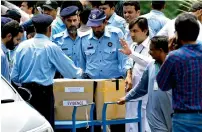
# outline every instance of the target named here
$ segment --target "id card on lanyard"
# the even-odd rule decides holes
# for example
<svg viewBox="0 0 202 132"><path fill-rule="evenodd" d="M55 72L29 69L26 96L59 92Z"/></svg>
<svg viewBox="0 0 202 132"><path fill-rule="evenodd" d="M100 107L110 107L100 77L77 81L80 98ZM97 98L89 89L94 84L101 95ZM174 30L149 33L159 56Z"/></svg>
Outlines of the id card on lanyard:
<svg viewBox="0 0 202 132"><path fill-rule="evenodd" d="M144 49L144 46L143 46L139 53L140 55ZM135 51L137 47L135 44L134 51ZM135 65L135 61L133 61L133 67Z"/></svg>

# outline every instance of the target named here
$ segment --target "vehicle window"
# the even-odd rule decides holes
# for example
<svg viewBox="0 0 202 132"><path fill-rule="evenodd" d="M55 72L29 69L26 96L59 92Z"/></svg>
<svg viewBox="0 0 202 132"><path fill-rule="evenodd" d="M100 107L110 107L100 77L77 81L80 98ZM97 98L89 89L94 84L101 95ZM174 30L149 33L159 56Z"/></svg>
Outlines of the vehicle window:
<svg viewBox="0 0 202 132"><path fill-rule="evenodd" d="M2 77L0 83L1 85L0 90L1 90L0 94L1 94L0 98L1 96L1 100L9 99L13 99L14 100L18 99L18 95L17 94L11 87L8 83L9 82L6 82Z"/></svg>

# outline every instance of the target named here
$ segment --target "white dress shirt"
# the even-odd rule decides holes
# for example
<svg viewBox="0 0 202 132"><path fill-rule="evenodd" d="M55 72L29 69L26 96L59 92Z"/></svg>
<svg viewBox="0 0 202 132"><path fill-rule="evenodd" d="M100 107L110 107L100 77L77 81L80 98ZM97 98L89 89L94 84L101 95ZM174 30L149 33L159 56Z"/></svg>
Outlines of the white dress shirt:
<svg viewBox="0 0 202 132"><path fill-rule="evenodd" d="M176 18L171 20L157 33L157 36L163 35L169 37L170 38L174 36L175 34L175 25L174 27ZM201 25L200 21L198 21L200 28L199 34L197 40L202 42L202 23Z"/></svg>
<svg viewBox="0 0 202 132"><path fill-rule="evenodd" d="M150 39L148 36L147 39L145 39L142 43L138 45L135 43L134 42L131 46L131 50L133 51L131 55L129 57L133 59L134 60L134 64L132 72L133 82L133 87L138 83L141 78L141 77L143 73L146 68L146 67L152 60L152 58L148 52L149 52Z"/></svg>
<svg viewBox="0 0 202 132"><path fill-rule="evenodd" d="M131 59L130 62L133 62L132 77L133 89L137 85L141 78L144 71L149 63L153 60L149 54L148 51L149 51L150 39L148 36L141 44L133 43L131 45L132 54L129 55L130 59ZM138 100L143 100L142 105L142 131L150 132L151 131L148 124L146 117L146 106L148 98L148 96L146 95L142 97L137 99ZM127 103L126 104L126 118L130 118L138 116L137 115L137 102L129 102ZM138 132L138 128L137 124L132 123L128 123L127 125L126 123L126 132Z"/></svg>

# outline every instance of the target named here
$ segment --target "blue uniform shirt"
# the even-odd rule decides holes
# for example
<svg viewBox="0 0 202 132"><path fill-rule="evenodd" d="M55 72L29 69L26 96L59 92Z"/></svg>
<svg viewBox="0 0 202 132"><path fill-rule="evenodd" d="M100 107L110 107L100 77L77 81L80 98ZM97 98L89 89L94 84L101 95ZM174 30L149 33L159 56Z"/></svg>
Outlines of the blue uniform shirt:
<svg viewBox="0 0 202 132"><path fill-rule="evenodd" d="M150 29L150 38L151 38L157 34L170 19L167 18L163 13L163 12L156 10L151 10L150 13L146 14L141 17L143 17L147 18L148 22L148 25Z"/></svg>
<svg viewBox="0 0 202 132"><path fill-rule="evenodd" d="M11 82L10 79L10 73L9 62L8 58L9 60L8 56L9 58L9 51L5 46L4 44L1 44L1 75L3 75L5 79L9 82Z"/></svg>
<svg viewBox="0 0 202 132"><path fill-rule="evenodd" d="M36 34L34 38L25 41L20 44L17 49L16 52L13 69L11 74L11 78L13 82L20 83L26 83L35 82L42 85L46 86L52 84L56 69L65 77L68 78L80 78L82 73L82 70L74 65L73 61L66 56L62 51L60 47L50 41L48 37L42 34Z"/></svg>
<svg viewBox="0 0 202 132"><path fill-rule="evenodd" d="M110 18L109 17L108 24L110 26L112 26L120 28L124 34L126 33L125 29L126 23L125 19L119 16L114 12Z"/></svg>
<svg viewBox="0 0 202 132"><path fill-rule="evenodd" d="M66 28L66 26L63 22L60 17L56 17L56 19L52 22L51 27L51 40L54 35L59 33L65 30Z"/></svg>
<svg viewBox="0 0 202 132"><path fill-rule="evenodd" d="M81 44L81 40L80 36L77 35L76 39L74 41L69 35L67 29L66 30L58 34L56 34L53 36L53 40L52 41L58 45L60 48L61 46L62 51L71 59L72 59L76 66L80 66L79 64L79 60L80 56L79 55Z"/></svg>
<svg viewBox="0 0 202 132"><path fill-rule="evenodd" d="M123 32L121 36L120 32L121 33L120 29L113 27L115 28L110 28L110 26L106 26L105 28L104 35L99 39L98 39L91 33L90 35L82 37L82 41L81 46L82 44L80 56L81 66L84 71L88 74L90 78L95 79L102 79L117 78L121 76L125 77L127 70L132 67L131 66L127 64L128 57L117 50L121 48L121 45L119 41L120 38L123 38Z"/></svg>

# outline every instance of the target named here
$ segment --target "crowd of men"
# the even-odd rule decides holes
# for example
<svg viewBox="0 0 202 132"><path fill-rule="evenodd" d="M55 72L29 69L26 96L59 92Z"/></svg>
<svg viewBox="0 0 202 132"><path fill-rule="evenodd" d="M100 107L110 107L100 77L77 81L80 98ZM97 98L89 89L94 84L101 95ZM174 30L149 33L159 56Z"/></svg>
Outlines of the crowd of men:
<svg viewBox="0 0 202 132"><path fill-rule="evenodd" d="M112 1L66 1L61 3L49 0L43 2L21 1L21 8L7 1L2 1L1 10L1 75L16 88L20 86L27 88L31 91L32 97L29 103L45 117L54 129L54 105L53 84L54 78L89 79L125 79L125 84L126 96L119 99L117 103L121 105L126 103L126 118L137 117L137 102L126 102L133 99L143 100L142 109L142 130L145 132L187 132L189 131L198 132L202 131L202 23L202 2L197 2L193 4L187 13L181 13L175 19L171 20L164 15L163 10L166 6L166 1L151 1L151 11L143 15L139 14L141 10L139 1L127 1L123 2L123 17L116 14L115 6L116 2ZM112 132L138 132L138 125L134 123L129 123L131 124L110 126Z"/></svg>

